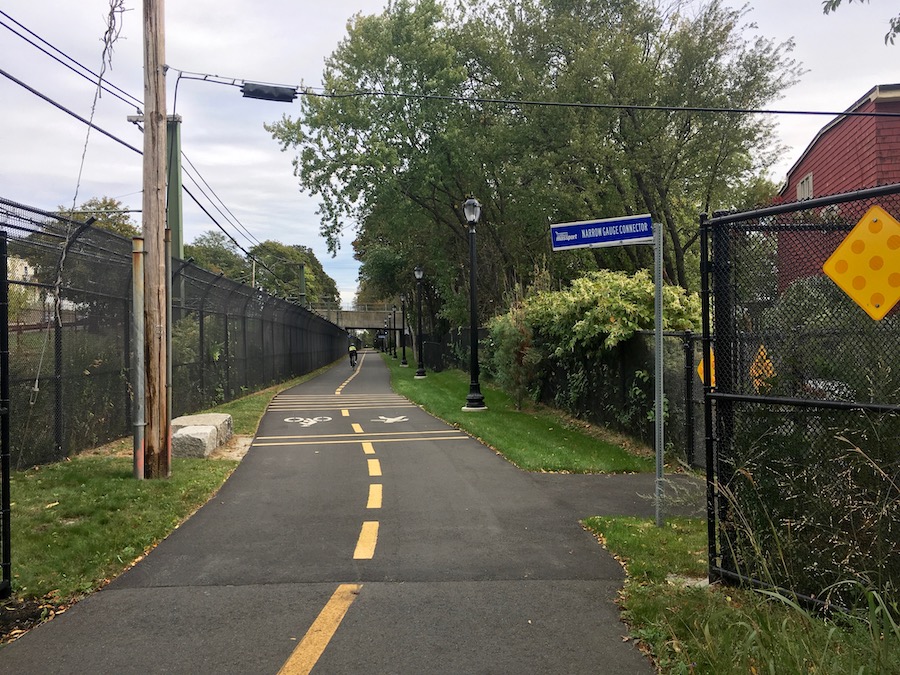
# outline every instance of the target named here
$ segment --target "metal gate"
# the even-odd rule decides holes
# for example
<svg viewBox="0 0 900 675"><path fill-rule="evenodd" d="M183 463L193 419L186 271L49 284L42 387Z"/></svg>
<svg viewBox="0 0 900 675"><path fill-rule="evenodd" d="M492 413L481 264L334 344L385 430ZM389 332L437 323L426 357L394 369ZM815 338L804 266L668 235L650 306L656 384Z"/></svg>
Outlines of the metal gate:
<svg viewBox="0 0 900 675"><path fill-rule="evenodd" d="M704 406L708 483L709 559L711 579L782 589L798 598L848 607L860 600L862 589L877 589L896 601L900 578L900 302L900 184L748 212L701 217L704 372Z"/></svg>

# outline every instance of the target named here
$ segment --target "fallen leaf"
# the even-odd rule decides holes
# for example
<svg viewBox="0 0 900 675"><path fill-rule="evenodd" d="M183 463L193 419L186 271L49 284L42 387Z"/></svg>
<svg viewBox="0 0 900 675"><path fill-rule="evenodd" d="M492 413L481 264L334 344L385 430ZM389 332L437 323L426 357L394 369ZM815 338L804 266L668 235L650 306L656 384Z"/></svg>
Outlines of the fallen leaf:
<svg viewBox="0 0 900 675"><path fill-rule="evenodd" d="M58 501L45 505L45 509L49 509L59 505L60 502Z"/></svg>

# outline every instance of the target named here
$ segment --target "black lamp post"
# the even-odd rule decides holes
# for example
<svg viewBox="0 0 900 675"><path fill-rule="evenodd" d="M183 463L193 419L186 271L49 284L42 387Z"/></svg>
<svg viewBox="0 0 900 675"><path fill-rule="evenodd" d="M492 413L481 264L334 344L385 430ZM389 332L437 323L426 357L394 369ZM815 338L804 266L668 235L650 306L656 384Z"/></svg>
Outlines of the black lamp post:
<svg viewBox="0 0 900 675"><path fill-rule="evenodd" d="M470 388L463 411L477 411L486 410L483 396L480 391L479 376L478 351L477 291L476 286L477 273L476 264L475 226L481 215L481 205L474 197L470 197L463 204L464 215L469 227L470 273Z"/></svg>
<svg viewBox="0 0 900 675"><path fill-rule="evenodd" d="M407 298L405 293L400 295L401 303L401 331L400 335L402 356L400 366L403 367L408 367L408 363L406 357L406 341L405 337L406 333L406 308Z"/></svg>
<svg viewBox="0 0 900 675"><path fill-rule="evenodd" d="M397 357L397 341L396 313L397 309L395 304L392 307L391 319L392 329L392 356L395 360Z"/></svg>
<svg viewBox="0 0 900 675"><path fill-rule="evenodd" d="M417 291L417 350L418 358L417 371L415 375L415 379L426 378L426 372L424 367L423 352L422 319L422 310L421 283L425 272L421 266L415 266L414 273L416 279Z"/></svg>
<svg viewBox="0 0 900 675"><path fill-rule="evenodd" d="M382 347L382 352L387 352L388 348L388 320L389 319L385 318L384 323L384 333Z"/></svg>

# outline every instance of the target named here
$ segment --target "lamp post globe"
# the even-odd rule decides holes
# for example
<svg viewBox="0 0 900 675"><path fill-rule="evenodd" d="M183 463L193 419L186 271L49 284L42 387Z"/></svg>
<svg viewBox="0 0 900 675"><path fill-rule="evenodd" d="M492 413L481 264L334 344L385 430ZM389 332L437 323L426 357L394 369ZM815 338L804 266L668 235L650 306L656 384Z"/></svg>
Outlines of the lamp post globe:
<svg viewBox="0 0 900 675"><path fill-rule="evenodd" d="M487 409L480 389L479 376L478 350L477 290L476 285L477 275L476 260L475 227L480 218L481 212L481 204L473 196L464 201L463 208L464 216L469 227L470 279L470 388L463 411L481 411Z"/></svg>
<svg viewBox="0 0 900 675"><path fill-rule="evenodd" d="M415 379L421 379L426 377L426 372L424 367L423 350L422 319L422 296L421 288L424 275L424 269L420 266L416 266L414 270L414 275L416 280L417 296L417 370L415 374Z"/></svg>

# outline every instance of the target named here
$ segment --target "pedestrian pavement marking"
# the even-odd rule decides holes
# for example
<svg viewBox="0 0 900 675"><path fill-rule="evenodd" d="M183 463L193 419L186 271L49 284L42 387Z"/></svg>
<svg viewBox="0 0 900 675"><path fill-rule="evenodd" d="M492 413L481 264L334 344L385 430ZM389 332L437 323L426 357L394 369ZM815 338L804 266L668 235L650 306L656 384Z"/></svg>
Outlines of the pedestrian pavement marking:
<svg viewBox="0 0 900 675"><path fill-rule="evenodd" d="M408 400L403 396L398 394L381 392L379 393L353 394L339 397L339 400L365 400L369 399L386 400ZM275 396L275 400L322 400L334 395L322 393L291 394L283 392Z"/></svg>
<svg viewBox="0 0 900 675"><path fill-rule="evenodd" d="M369 459L367 460L369 476L372 477L378 477L382 476L382 472L380 462L378 459Z"/></svg>
<svg viewBox="0 0 900 675"><path fill-rule="evenodd" d="M383 493L383 488L382 484L371 484L369 487L369 492L367 504L367 509L379 509L382 507Z"/></svg>
<svg viewBox="0 0 900 675"><path fill-rule="evenodd" d="M337 440L287 441L253 442L251 447L305 446L310 445L325 445L356 444L360 442L358 435L355 439ZM459 441L462 435L458 434L453 436L420 437L418 438L381 438L375 439L380 443L407 443L417 441Z"/></svg>
<svg viewBox="0 0 900 675"><path fill-rule="evenodd" d="M330 404L316 404L312 405L292 404L273 404L268 407L266 411L273 412L301 412L332 411L341 409L366 410L371 410L406 409L419 407L412 404L374 404L370 402L364 405L345 402Z"/></svg>
<svg viewBox="0 0 900 675"><path fill-rule="evenodd" d="M308 675L314 667L332 638L347 612L362 588L362 584L341 584L336 590L291 655L279 671L277 675Z"/></svg>
<svg viewBox="0 0 900 675"><path fill-rule="evenodd" d="M354 554L353 558L357 560L369 560L373 558L377 541L379 521L364 521Z"/></svg>
<svg viewBox="0 0 900 675"><path fill-rule="evenodd" d="M360 434L358 433L363 433L363 430L360 424L356 423L352 423L352 427L355 433Z"/></svg>
<svg viewBox="0 0 900 675"><path fill-rule="evenodd" d="M362 447L365 454L375 454L375 450L372 442L363 442Z"/></svg>
<svg viewBox="0 0 900 675"><path fill-rule="evenodd" d="M399 430L379 432L367 432L366 437L416 435L425 436L431 434L437 435L444 434L456 434L460 436L464 435L463 432L457 429L442 429L438 430L401 431ZM358 434L326 434L292 435L264 436L257 436L255 440L274 440L297 439L303 440L341 438L353 438L358 440Z"/></svg>
<svg viewBox="0 0 900 675"><path fill-rule="evenodd" d="M342 409L341 412L342 416L345 417L349 417L349 409Z"/></svg>

